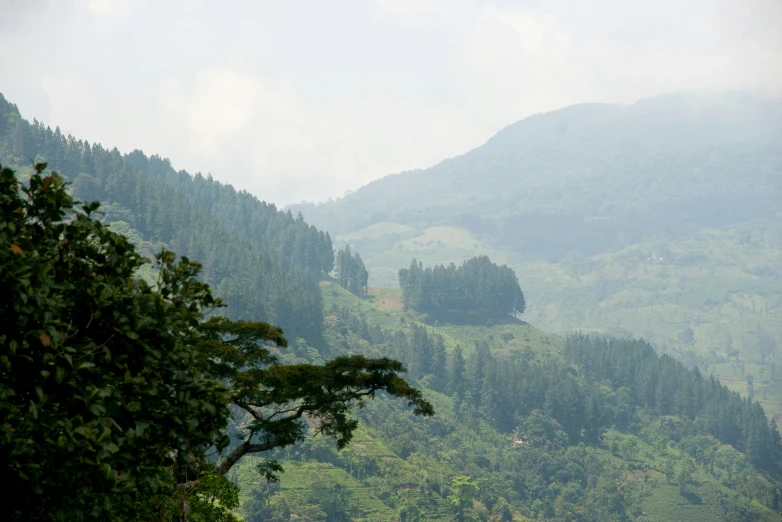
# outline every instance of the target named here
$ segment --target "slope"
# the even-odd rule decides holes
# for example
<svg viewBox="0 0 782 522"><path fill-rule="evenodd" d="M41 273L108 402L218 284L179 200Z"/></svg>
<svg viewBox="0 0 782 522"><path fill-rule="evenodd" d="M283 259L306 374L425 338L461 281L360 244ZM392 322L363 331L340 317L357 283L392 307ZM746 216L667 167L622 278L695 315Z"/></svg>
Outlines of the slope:
<svg viewBox="0 0 782 522"><path fill-rule="evenodd" d="M228 304L227 313L234 317L271 320L283 326L292 339L303 338L313 345L322 345L322 305L317 281L330 271L333 265L333 250L328 235L285 213L250 196L199 175L191 176L185 172L175 173L168 162L157 157L147 158L138 151L126 156L97 144L92 145L35 122L31 124L22 118L17 109L0 95L0 163L10 166L24 165L34 158L36 162L45 162L71 182L75 196L85 201L98 200L103 203L104 221L124 230L135 230L140 240L156 247L166 246L180 255L200 260L204 265L204 278Z"/></svg>
<svg viewBox="0 0 782 522"><path fill-rule="evenodd" d="M401 357L411 368L411 376L427 389L426 394L438 412L433 419L417 419L392 402L379 397L357 412L363 426L353 443L341 452L315 435L299 446L272 454L288 469L277 487L259 484L248 460L236 478L245 493L245 520L283 520L296 517L305 520L456 520L461 515L491 521L541 519L671 521L676 520L782 520L778 510L779 483L771 474L758 472L743 453L705 433L685 415L658 415L638 406L623 422L620 412L626 388L586 379L585 364L572 356L573 347L526 324L426 325L394 305L394 293L373 288L368 299L360 299L332 283L323 283L328 343L333 354L356 353ZM604 413L612 417L592 440L571 430L566 410L557 405L564 396L590 395L597 390ZM420 330L430 339L441 337L448 348L446 383L438 382L436 367L421 375L411 341L419 351L430 342L421 338ZM529 387L525 393L509 393L500 367L522 365L530 362L533 371L514 384ZM463 363L464 390L458 384L457 346L473 346ZM504 423L494 404L498 399L505 407L519 412L509 423ZM317 359L320 355L299 353L301 358ZM519 410L512 402L527 404Z"/></svg>
<svg viewBox="0 0 782 522"><path fill-rule="evenodd" d="M507 127L481 147L427 169L391 175L374 182L333 203L293 206L307 219L336 235L335 240L361 252L375 285L397 286L397 271L415 258L427 265L446 263L484 254L515 269L529 302L525 318L548 331L564 333L580 330L623 336L643 336L663 351L714 373L748 394L749 381L755 380L769 410L782 418L782 388L777 370L782 352L782 302L779 297L782 263L782 100L739 91L724 94L674 93L642 100L632 105L585 104L531 117Z"/></svg>
<svg viewBox="0 0 782 522"><path fill-rule="evenodd" d="M485 144L457 158L448 159L429 169L385 176L332 203L298 206L309 221L336 234L352 234L378 222L395 223L422 231L434 226L457 226L528 259L556 259L574 249L593 254L616 246L622 234L636 239L686 223L715 226L773 215L782 185L779 177L782 155L777 145L782 141L782 101L737 93L711 97L680 93L642 100L631 106L584 104L528 118L505 128Z"/></svg>
<svg viewBox="0 0 782 522"><path fill-rule="evenodd" d="M292 342L284 361L314 361L351 352L402 358L410 369L410 377L424 387L439 413L435 419L419 419L382 396L357 412L365 426L348 451L339 453L322 439L314 438L297 447L275 453L291 470L277 492L248 472L253 463L248 460L234 478L243 484L248 518L269 519L264 510L275 510L272 519L339 520L356 519L451 520L467 517L498 520L551 519L640 520L645 516L679 519L689 516L779 521L779 485L772 471L755 469L758 462L777 465L776 442L761 410L722 390L731 412L704 399L715 386L678 366L650 357L648 347L631 343L619 345L637 355L656 378L653 398L640 399L633 387L619 385L638 368L620 361L611 376L586 374L586 362L575 359L572 345L518 321L503 324L429 325L389 304L396 297L390 292L376 292L375 301L389 299L384 309L357 298L332 284L318 285L314 267L301 260L322 248L324 235L283 213L207 179L172 172L164 163L156 174L137 153L132 159L22 120L14 106L0 103L0 158L12 165L37 154L74 180L76 195L104 198L108 221L150 250L166 244L206 262L206 274L218 293L228 297L233 315L283 322ZM715 438L713 420L722 414L729 444ZM232 219L231 200L251 214L246 222ZM259 235L271 246L270 252L258 251ZM675 500L665 512L658 507L662 499ZM663 378L676 375L678 386Z"/></svg>

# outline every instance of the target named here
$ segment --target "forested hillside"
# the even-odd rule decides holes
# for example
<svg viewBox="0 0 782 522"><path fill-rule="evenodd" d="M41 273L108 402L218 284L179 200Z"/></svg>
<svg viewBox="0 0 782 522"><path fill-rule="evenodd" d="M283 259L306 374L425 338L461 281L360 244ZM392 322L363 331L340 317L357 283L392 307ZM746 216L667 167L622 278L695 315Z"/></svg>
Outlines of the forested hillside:
<svg viewBox="0 0 782 522"><path fill-rule="evenodd" d="M399 301L379 289L371 289L369 299L361 300L335 284L325 284L327 340L335 353L389 354L406 362L412 379L426 387L438 414L432 419L416 419L385 399L374 400L358 413L364 427L352 446L339 452L316 436L290 451L276 452L287 469L279 484L256 484L250 461L234 476L244 492L246 520L285 520L294 515L310 520L482 520L486 521L563 520L713 521L780 520L780 440L775 425L767 422L762 408L668 357L660 357L643 341L608 340L578 335L561 341L521 322L489 326L425 325L401 309ZM318 355L299 352L301 361ZM299 360L291 352L288 361Z"/></svg>
<svg viewBox="0 0 782 522"><path fill-rule="evenodd" d="M414 257L425 265L448 264L483 254L515 270L528 302L524 318L544 329L565 334L577 329L620 336L644 337L661 350L716 375L733 389L746 393L751 376L758 397L770 411L782 415L782 386L777 379L782 335L782 100L757 94L739 92L722 94L674 93L641 100L632 105L583 104L527 118L509 126L478 148L427 169L386 176L334 202L293 206L309 220L332 233L337 243L348 242L361 253L371 275L370 285L397 286L397 270Z"/></svg>
<svg viewBox="0 0 782 522"><path fill-rule="evenodd" d="M104 221L150 251L165 246L204 263L203 277L228 304L227 312L236 319L273 321L282 325L290 345L265 349L283 365L322 365L330 358L347 355L400 359L409 370L406 375L434 406L436 416L423 419L383 394L355 412L361 426L345 450L318 434L317 419L307 418L305 441L244 459L225 476L240 487L238 512L245 520L368 521L523 521L536 520L621 521L782 521L782 444L777 428L757 401L745 399L708 375L658 353L645 341L604 338L592 335L553 336L508 315L525 312L537 301L501 258L478 257L465 263L430 267L391 255L395 271L404 266L403 289L371 288L366 281L373 276L371 265L353 241L337 256L337 278L328 276L335 264L330 236L291 214L207 177L175 171L167 160L137 152L125 156L22 119L15 107L0 97L0 163L21 166L22 173L31 174L30 159L46 160L73 182L72 191L81 199L101 199ZM284 470L279 483L265 481L257 464L268 466L267 458L278 459ZM258 425L249 415L234 414L228 431L232 436ZM233 450L242 443L235 437L226 449ZM295 379L283 374L285 384L296 387ZM470 318L455 322L454 311Z"/></svg>
<svg viewBox="0 0 782 522"><path fill-rule="evenodd" d="M330 237L287 212L283 212L245 192L240 192L211 178L175 171L168 161L156 156L149 158L139 151L127 155L65 135L38 122L29 123L21 117L17 109L0 95L0 164L11 166L31 166L33 161L44 161L72 182L74 196L86 201L100 200L105 222L126 231L134 230L145 241L172 249L179 254L205 263L204 277L229 304L228 313L233 317L270 320L281 325L292 339L303 338L312 345L321 346L323 313L318 281L333 269L333 251Z"/></svg>

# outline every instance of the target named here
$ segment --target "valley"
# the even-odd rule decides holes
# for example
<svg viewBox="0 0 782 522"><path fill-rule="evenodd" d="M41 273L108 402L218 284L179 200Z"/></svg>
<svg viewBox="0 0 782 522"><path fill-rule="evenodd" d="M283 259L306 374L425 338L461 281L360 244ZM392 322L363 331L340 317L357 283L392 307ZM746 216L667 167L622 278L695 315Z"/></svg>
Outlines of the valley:
<svg viewBox="0 0 782 522"><path fill-rule="evenodd" d="M729 97L693 105L693 99L670 96L629 107L590 105L537 116L506 128L484 146L427 170L385 177L335 202L282 209L205 175L175 170L169 160L139 151L124 154L24 120L16 107L0 97L0 164L16 169L20 184L38 179L27 157L61 173L74 197L101 203L97 219L149 259L166 247L204 264L199 276L227 305L223 312L230 320L269 321L282 327L288 346L266 346L280 368L314 368L357 355L375 361L399 360L408 369L404 376L435 409L432 417L419 417L403 402L382 391L350 411L358 426L344 450L318 432L318 419L303 416L301 440L240 459L219 484L238 498L233 520L383 521L666 521L671 520L782 521L782 443L774 417L782 413L782 388L779 375L782 226L778 210L780 155L770 144L779 134L778 105L763 99ZM253 419L233 409L222 455L239 447ZM143 264L133 276L157 286L160 267ZM421 285L399 286L400 269L431 279ZM345 245L354 253L358 274L343 274ZM280 482L263 478L270 462L281 465ZM421 273L408 269L413 258L421 263Z"/></svg>

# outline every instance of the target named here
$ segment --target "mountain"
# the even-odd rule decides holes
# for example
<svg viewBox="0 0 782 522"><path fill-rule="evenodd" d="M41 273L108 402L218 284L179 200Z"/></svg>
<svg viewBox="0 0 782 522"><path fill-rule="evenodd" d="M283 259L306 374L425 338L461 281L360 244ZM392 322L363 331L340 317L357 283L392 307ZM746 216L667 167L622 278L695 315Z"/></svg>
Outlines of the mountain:
<svg viewBox="0 0 782 522"><path fill-rule="evenodd" d="M769 422L760 402L744 398L715 379L656 351L644 341L581 335L560 338L515 318L436 323L403 307L400 288L371 288L363 299L338 286L329 275L334 263L331 236L300 217L204 176L174 170L169 161L137 151L127 155L65 135L38 122L26 122L15 107L0 96L0 162L29 175L29 160L45 161L71 181L76 197L102 201L103 221L151 255L164 246L204 262L204 277L228 305L226 312L235 318L273 321L283 325L291 347L279 353L282 363L319 363L334 356L354 354L401 359L409 369L408 376L436 407L436 417L423 420L382 395L355 411L362 427L346 450L338 451L329 440L312 434L304 443L273 452L286 470L279 484L265 482L255 468L256 460L245 459L230 479L240 485L244 520L367 521L371 520L418 521L482 520L487 522L540 520L623 521L721 520L782 522L782 444L775 422ZM387 232L417 236L415 221L370 225L375 239ZM470 250L462 228L439 225L426 228L430 236L450 237ZM581 259L584 280L597 256ZM527 307L538 300L521 282ZM624 249L610 255L637 260L632 250ZM757 239L750 234L743 250L752 253ZM153 270L138 275L154 280ZM675 244L670 255L680 255Z"/></svg>
<svg viewBox="0 0 782 522"><path fill-rule="evenodd" d="M779 197L782 192L782 100L739 94L713 96L679 93L642 100L633 105L584 104L530 117L507 127L480 147L427 169L386 176L355 191L340 200L319 205L295 205L292 210L300 210L308 220L336 235L353 236L370 227L386 227L386 236L404 235L407 230L423 231L438 226L459 227L488 246L506 251L523 260L558 260L575 249L589 255L605 252L673 228L688 230L694 226L716 227L774 215L779 209Z"/></svg>
<svg viewBox="0 0 782 522"><path fill-rule="evenodd" d="M759 400L782 419L782 385L778 371L782 339L782 99L745 92L717 93L679 92L643 99L632 105L584 104L526 118L505 128L480 147L429 168L385 176L336 201L290 207L331 234L337 244L347 243L362 254L373 285L396 287L398 270L415 258L426 266L459 261L481 254L514 267L528 302L525 319L550 332L567 333L577 330L622 336L644 337L661 350L717 376L734 390L749 393L749 376L754 377Z"/></svg>

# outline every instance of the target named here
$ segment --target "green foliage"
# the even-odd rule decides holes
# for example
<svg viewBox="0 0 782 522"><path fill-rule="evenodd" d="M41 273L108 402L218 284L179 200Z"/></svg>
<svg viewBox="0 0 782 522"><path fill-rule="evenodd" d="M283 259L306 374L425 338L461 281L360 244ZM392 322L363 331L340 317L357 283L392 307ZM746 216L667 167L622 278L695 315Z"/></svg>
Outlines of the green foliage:
<svg viewBox="0 0 782 522"><path fill-rule="evenodd" d="M334 253L329 235L304 222L301 216L296 217L252 196L199 174L192 176L184 171L176 172L168 161L156 156L149 158L139 151L124 156L117 151L67 136L36 121L31 124L21 118L17 109L0 95L0 163L22 166L38 155L71 183L74 196L86 201L99 200L104 204L104 222L123 221L144 240L154 245L165 245L179 254L204 263L201 276L229 306L225 311L232 318L267 320L282 326L291 338L304 337L312 346L322 346L322 327L323 313L318 281L332 270Z"/></svg>
<svg viewBox="0 0 782 522"><path fill-rule="evenodd" d="M483 517L482 520L502 513L500 498L505 499L512 509L511 516L520 521L522 518L597 520L713 520L721 505L737 507L751 499L759 520L779 520L775 500L780 482L768 475L761 475L742 453L707 434L701 426L686 417L658 414L638 406L633 389L589 377L561 342L544 343L549 339L527 325L423 326L399 310L378 309L331 284L325 291L328 326L326 336L333 349L360 353L392 353L413 367L418 355L409 348L416 329L424 329L428 338L440 336L454 347L461 343L471 343L471 350L464 356L463 398L450 389L456 386L449 370L445 392L453 399L430 391L430 399L439 412L433 421L418 422L384 401L375 401L360 412L364 427L348 453L305 442L286 455L295 462L306 462L311 470L327 462L349 473L357 482L349 486L353 493L396 509L401 520L453 520L458 517L456 506L448 500L454 478L468 475L480 487L471 506L465 504L465 517ZM282 476L282 495L294 499L294 492L307 487L301 476ZM695 468L680 494L679 471L690 462ZM627 364L632 367L634 343L614 340L628 354ZM609 366L614 380L628 373L623 366ZM348 507L353 519L374 519L354 507ZM448 366L455 367L456 348L449 348ZM432 374L419 377L421 383L433 383ZM298 503L315 502L295 493ZM528 372L514 374L527 360ZM670 463L670 485L663 473ZM515 339L505 340L503 334L512 331ZM736 494L719 500L729 489ZM615 457L607 448L615 445Z"/></svg>
<svg viewBox="0 0 782 522"><path fill-rule="evenodd" d="M402 290L402 297L405 308L410 309L440 318L450 312L486 314L492 316L514 315L523 313L525 309L524 296L513 270L506 266L499 266L491 262L487 256L479 256L466 261L458 269L453 262L447 267L441 265L424 269L422 264L414 259L408 269L399 269L399 283Z"/></svg>
<svg viewBox="0 0 782 522"><path fill-rule="evenodd" d="M263 342L272 342L280 346L287 346L280 329L264 323L253 323L213 317L200 326L202 337L198 346L214 363L211 373L229 386L232 404L242 410L247 419L234 433L242 442L233 448L217 465L216 473L223 475L243 456L293 444L303 439L308 425L303 419L314 425L315 431L333 437L340 449L349 443L359 423L349 415L352 403L363 405L363 401L381 391L389 395L406 399L417 415L434 415L433 407L419 392L398 375L405 370L400 362L386 358L369 359L361 355L340 356L321 364L279 364L277 358ZM273 461L265 463L263 471L267 478L274 479L281 468Z"/></svg>
<svg viewBox="0 0 782 522"><path fill-rule="evenodd" d="M200 265L164 252L159 258L159 279L155 289L133 275L144 262L125 238L113 233L91 217L98 204L90 204L77 211L61 176L41 174L46 165L38 165L27 187L21 187L10 169L0 170L0 315L5 318L0 324L0 417L2 421L1 466L7 497L4 508L14 520L104 518L107 512L121 514L132 508L134 501L155 495L166 481L166 466L187 464L191 447L211 444L226 421L228 390L210 376L211 364L205 353L193 348L193 331L202 320L204 311L219 305L206 285L195 279Z"/></svg>
<svg viewBox="0 0 782 522"><path fill-rule="evenodd" d="M205 380L219 379L224 404L232 404L229 445L216 454L227 432L215 431L174 453L170 467L153 470L156 494L114 491L107 495L115 516L148 520L231 519L238 493L246 520L492 520L780 520L779 435L758 406L635 341L598 341L575 337L565 343L519 321L499 321L444 309L451 324L422 324L420 315L397 310L398 290L371 291L363 300L332 284L324 284L325 309L318 283L334 266L330 238L303 221L208 177L175 172L167 161L138 152L125 156L21 120L16 109L0 98L0 159L18 164L40 153L74 180L75 195L106 200L102 220L150 254L168 246L206 262L200 276L228 300L231 317L280 321L295 341L287 352L281 330L266 323L213 318L183 333L180 341L205 362ZM394 281L394 269L415 255L431 265L487 253L517 268L524 288L536 296L526 316L561 331L577 324L625 336L639 331L683 356L690 366L708 356L722 374L735 376L727 388L747 392L749 374L758 399L772 398L777 340L774 253L780 235L772 220L715 231L643 239L651 215L665 214L680 223L682 209L667 207L671 194L689 196L687 172L704 172L713 184L724 178L751 208L763 210L763 197L774 198L776 172L758 160L745 179L730 173L735 145L698 151L692 165L667 149L664 158L630 154L641 166L623 167L620 147L598 155L582 148L573 160L542 174L538 137L554 138L558 148L549 161L566 161L579 140L560 142L562 127L602 139L593 126L599 107L580 112L564 111L551 133L511 129L471 156L476 165L494 156L502 161L484 172L501 177L509 198L481 195L480 186L456 175L448 161L436 169L439 179L416 174L415 194L401 203L391 198L393 217L367 193L359 197L371 205L346 221L356 228L382 218L390 220L340 238L360 249L376 280ZM719 189L685 210L709 223L703 209L720 208ZM438 409L438 417L424 420L386 397L386 390L406 399L423 414ZM156 273L143 263L127 276L130 287ZM424 394L398 378L403 365L384 358L400 359ZM60 496L85 497L68 476ZM457 210L421 206L430 193ZM350 417L345 401L374 396ZM35 403L35 378L24 390L42 412L54 402ZM636 191L643 185L647 199L604 196ZM553 172L566 176L577 189L563 191ZM590 178L590 157L607 163L594 171L602 183ZM38 331L31 331L28 346L44 347ZM471 188L466 197L446 195L460 186ZM756 160L757 144L747 143L745 152ZM600 199L589 199L593 187L600 186ZM642 166L649 159L664 173ZM617 167L619 188L608 174ZM104 329L123 329L105 319ZM314 437L321 430L337 439Z"/></svg>
<svg viewBox="0 0 782 522"><path fill-rule="evenodd" d="M56 174L42 176L45 165L40 164L27 187L21 187L11 169L0 169L0 262L1 315L7 319L0 327L0 412L3 420L0 453L3 477L13 495L5 505L13 520L136 518L166 520L180 512L195 520L236 520L229 512L237 505L237 491L223 476L245 455L290 445L302 440L309 420L317 432L332 436L340 449L350 441L358 423L348 415L352 404L381 393L406 399L417 415L433 415L433 406L420 393L398 375L405 370L399 361L355 355L337 357L322 364L281 365L271 348L288 346L280 328L263 322L235 321L205 314L222 305L206 284L197 280L200 265L165 250L158 257L158 279L154 288L134 275L144 262L131 243L90 216L99 206L94 202L77 211L61 177ZM225 432L230 407L244 412L246 422L232 430L242 441L228 448L215 467L206 462L210 450L224 451L230 442ZM272 480L282 469L275 460L263 461L259 470Z"/></svg>
<svg viewBox="0 0 782 522"><path fill-rule="evenodd" d="M457 476L452 480L451 487L452 493L447 499L453 504L456 509L456 518L461 522L465 520L465 515L468 508L472 506L472 501L480 489L476 483L467 476Z"/></svg>
<svg viewBox="0 0 782 522"><path fill-rule="evenodd" d="M701 430L742 451L753 465L777 475L782 467L782 442L775 422L768 420L762 407L750 399L744 399L737 393L731 392L712 377L705 379L697 369L689 370L669 356L656 354L651 346L641 341L606 340L577 335L570 338L566 346L569 354L580 365L585 376L595 382L610 379L615 389L626 388L634 405L662 415L676 415L686 421L682 423L670 423L670 437L678 439L689 432Z"/></svg>
<svg viewBox="0 0 782 522"><path fill-rule="evenodd" d="M350 246L346 245L344 249L340 250L337 254L336 259L337 280L342 287L360 297L366 296L368 292L368 279L369 275L359 253L351 254Z"/></svg>
<svg viewBox="0 0 782 522"><path fill-rule="evenodd" d="M213 473L209 470L203 473L199 481L199 489L189 497L189 509L186 520L194 522L241 522L231 511L239 506L238 488L232 484L224 477Z"/></svg>

